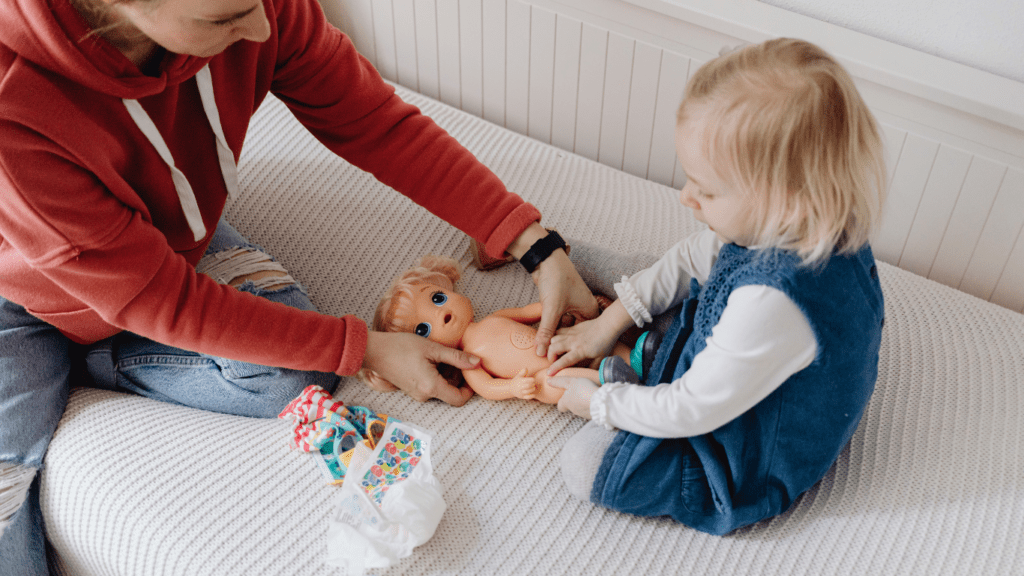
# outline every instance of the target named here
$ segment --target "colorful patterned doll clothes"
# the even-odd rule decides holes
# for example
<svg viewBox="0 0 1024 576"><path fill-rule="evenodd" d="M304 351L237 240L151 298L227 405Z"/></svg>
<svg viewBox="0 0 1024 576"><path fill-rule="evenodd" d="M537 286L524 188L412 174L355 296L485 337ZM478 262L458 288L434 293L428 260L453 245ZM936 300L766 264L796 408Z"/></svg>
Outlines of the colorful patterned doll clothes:
<svg viewBox="0 0 1024 576"><path fill-rule="evenodd" d="M387 415L378 414L367 408L356 406L345 406L343 402L334 400L331 395L319 386L309 386L277 416L282 419L291 420L294 424L291 446L305 452L318 453L317 464L323 474L333 483L342 483L351 461L355 446L360 443L372 450L377 444L383 434L388 419Z"/></svg>

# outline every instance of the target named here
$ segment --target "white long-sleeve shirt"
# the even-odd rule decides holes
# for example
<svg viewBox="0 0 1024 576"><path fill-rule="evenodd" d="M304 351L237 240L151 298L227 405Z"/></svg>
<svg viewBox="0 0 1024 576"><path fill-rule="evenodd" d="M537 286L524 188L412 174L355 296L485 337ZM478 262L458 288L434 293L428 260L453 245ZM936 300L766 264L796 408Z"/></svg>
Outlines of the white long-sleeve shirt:
<svg viewBox="0 0 1024 576"><path fill-rule="evenodd" d="M596 391L591 400L591 414L595 422L609 429L617 428L645 436L667 438L686 437L707 433L734 419L760 402L791 376L809 365L817 354L817 342L807 318L790 298L777 289L762 285L748 285L736 289L729 295L726 306L704 349L695 356L690 368L678 380L649 387L618 383L607 383ZM673 247L654 265L615 285L618 296L635 323L641 327L688 296L690 277L705 283L723 244L711 230L692 235Z"/></svg>

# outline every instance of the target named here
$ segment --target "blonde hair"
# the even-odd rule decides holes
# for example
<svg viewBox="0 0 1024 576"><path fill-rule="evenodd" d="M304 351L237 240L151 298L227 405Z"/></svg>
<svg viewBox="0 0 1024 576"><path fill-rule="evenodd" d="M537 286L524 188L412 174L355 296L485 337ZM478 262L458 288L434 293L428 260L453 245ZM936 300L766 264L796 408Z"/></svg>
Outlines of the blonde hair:
<svg viewBox="0 0 1024 576"><path fill-rule="evenodd" d="M454 285L462 275L459 266L455 260L443 256L425 255L415 265L397 276L383 295L376 308L372 325L374 330L386 332L412 332L416 326L409 326L399 319L403 311L411 302L414 287L424 284L433 284L449 290L454 290Z"/></svg>
<svg viewBox="0 0 1024 576"><path fill-rule="evenodd" d="M114 0L108 3L101 0L70 0L70 2L87 21L91 29L88 33L82 36L78 41L82 42L94 37L103 37L109 33L125 27L130 23L126 20L119 20L113 10L114 6L120 4L129 4L133 0ZM143 3L155 2L163 0L134 0ZM138 38L147 38L141 31L136 31Z"/></svg>
<svg viewBox="0 0 1024 576"><path fill-rule="evenodd" d="M682 123L694 104L706 104L709 135L705 155L720 177L750 196L760 220L756 225L756 245L795 252L807 266L826 261L832 253L851 253L861 248L877 228L885 195L885 167L880 134L874 118L845 69L821 48L802 40L775 39L719 57L702 66L689 81L676 120Z"/></svg>
<svg viewBox="0 0 1024 576"><path fill-rule="evenodd" d="M372 330L383 332L413 332L415 328L398 319L404 309L412 304L413 290L417 285L427 283L437 285L445 289L454 290L454 284L462 276L458 263L453 259L441 256L428 255L421 258L414 266L399 274L387 289L376 307L372 324ZM356 374L357 378L378 390L386 390L388 383L378 373L362 367Z"/></svg>

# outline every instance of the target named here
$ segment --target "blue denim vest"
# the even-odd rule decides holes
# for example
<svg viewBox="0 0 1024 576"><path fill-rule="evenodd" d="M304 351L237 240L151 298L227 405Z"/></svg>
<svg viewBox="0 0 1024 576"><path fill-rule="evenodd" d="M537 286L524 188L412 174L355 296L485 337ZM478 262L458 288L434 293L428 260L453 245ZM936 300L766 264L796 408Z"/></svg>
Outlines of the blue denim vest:
<svg viewBox="0 0 1024 576"><path fill-rule="evenodd" d="M591 500L609 508L645 516L667 516L703 532L720 535L781 513L824 476L854 433L875 386L884 309L882 293L872 252L867 246L855 254L831 257L822 268L801 267L793 253L749 250L732 244L723 247L704 287L692 280L689 297L664 339L645 385L675 381L687 371L719 320L731 291L745 285L765 285L778 289L794 301L808 319L819 345L816 358L749 411L708 434L686 438L656 439L620 431L604 456L593 486Z"/></svg>

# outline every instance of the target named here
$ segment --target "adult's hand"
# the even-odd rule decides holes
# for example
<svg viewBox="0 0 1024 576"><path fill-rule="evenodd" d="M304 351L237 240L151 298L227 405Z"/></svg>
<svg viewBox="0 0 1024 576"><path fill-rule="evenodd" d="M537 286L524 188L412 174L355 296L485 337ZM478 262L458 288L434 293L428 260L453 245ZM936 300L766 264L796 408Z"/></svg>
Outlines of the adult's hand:
<svg viewBox="0 0 1024 576"><path fill-rule="evenodd" d="M560 249L555 251L536 268L531 276L539 292L539 299L542 305L542 317L537 329L535 340L538 356L547 356L551 340L565 315L571 315L575 321L592 319L598 316L600 312L596 298L584 282L564 251Z"/></svg>
<svg viewBox="0 0 1024 576"><path fill-rule="evenodd" d="M599 313L599 307L595 298L564 251L560 249L553 252L535 268L531 275L533 280L539 291L539 300L542 305L542 315L534 342L539 356L546 356L549 344L564 316L569 315L578 320L595 318ZM547 236L548 231L535 221L508 246L507 251L519 260L536 241Z"/></svg>
<svg viewBox="0 0 1024 576"><path fill-rule="evenodd" d="M373 372L376 378L371 380L370 387L380 391L400 390L420 402L436 398L454 406L463 406L474 393L469 387L455 387L438 372L438 364L446 364L460 370L477 368L481 360L460 350L444 346L411 333L390 333L370 331L367 338L367 344L362 367Z"/></svg>

